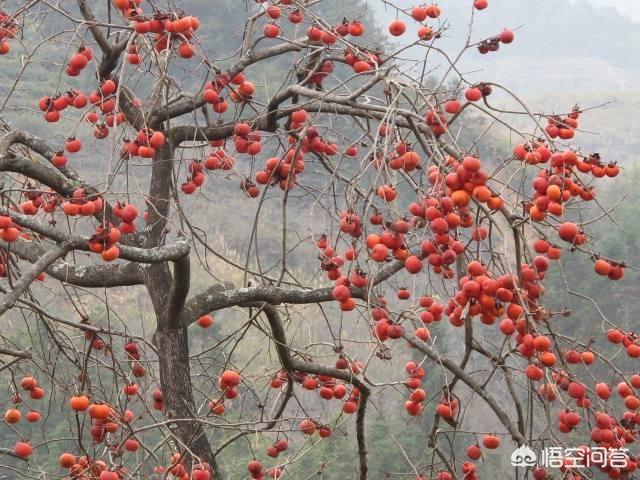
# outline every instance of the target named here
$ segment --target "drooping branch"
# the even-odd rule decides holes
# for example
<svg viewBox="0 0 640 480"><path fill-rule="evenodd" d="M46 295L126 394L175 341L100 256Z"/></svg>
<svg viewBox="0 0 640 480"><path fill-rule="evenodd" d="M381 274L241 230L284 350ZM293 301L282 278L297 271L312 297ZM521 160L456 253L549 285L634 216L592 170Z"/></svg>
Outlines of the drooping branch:
<svg viewBox="0 0 640 480"><path fill-rule="evenodd" d="M309 374L322 375L338 379L357 387L360 393L359 401L356 419L356 430L359 460L359 480L366 480L368 471L367 454L365 434L365 416L368 399L370 395L370 389L363 381L349 370L341 370L334 367L329 367L294 358L290 354L290 348L278 309L272 304L263 304L264 312L268 320L280 361L284 369L289 372L303 372Z"/></svg>
<svg viewBox="0 0 640 480"><path fill-rule="evenodd" d="M294 382L290 381L286 383L286 388L275 413L268 423L257 430L260 431L269 431L275 427L282 416L290 400L293 396L293 388ZM240 438L254 433L254 431L245 430L239 432L228 439L218 446L213 455L215 458L226 448Z"/></svg>
<svg viewBox="0 0 640 480"><path fill-rule="evenodd" d="M441 355L425 343L406 333L404 337L412 346L427 356L432 360L440 364L469 387L470 389L484 400L510 434L513 440L520 446L524 445L526 441L515 423L509 417L505 410L500 406L495 398L478 382L468 373L450 359Z"/></svg>

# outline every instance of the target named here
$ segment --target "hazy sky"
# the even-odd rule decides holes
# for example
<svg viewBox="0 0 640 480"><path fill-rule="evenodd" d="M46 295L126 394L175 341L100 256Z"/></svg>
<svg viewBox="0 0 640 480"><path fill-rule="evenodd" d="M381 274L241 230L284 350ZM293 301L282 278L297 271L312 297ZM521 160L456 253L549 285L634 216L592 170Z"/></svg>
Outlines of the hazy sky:
<svg viewBox="0 0 640 480"><path fill-rule="evenodd" d="M484 81L489 77L500 80L522 92L563 91L567 93L575 93L579 91L624 91L636 88L638 73L638 63L620 62L620 57L608 52L601 42L593 51L583 47L590 42L598 43L599 39L584 29L585 25L577 25L576 33L577 43L568 42L566 51L552 49L548 43L542 50L535 48L545 28L540 18L530 16L538 3L545 5L545 11L553 11L553 6L560 0L520 0L516 3L528 8L513 9L512 0L490 0L489 13L475 14L473 39L487 38L506 26L523 26L517 32L515 45L504 48L497 54L483 56L472 50L467 52L461 60L460 67L467 73L466 79L473 81ZM600 34L603 38L617 33L616 28L623 28L626 35L637 35L640 30L640 0L574 0L563 3L563 11L559 18L548 20L554 34L571 26L557 22L570 22L572 9L583 13L581 22L590 19L591 28L602 27ZM450 52L462 47L469 13L460 5L468 3L460 0L439 0L447 19L451 21L450 27L438 44ZM375 8L378 21L384 25L396 17L396 12L378 0L369 0L368 4ZM419 46L404 53L406 59L421 59L425 53ZM401 8L407 8L420 3L413 0L394 0L394 4ZM593 19L584 15L585 3L601 9L588 13L598 17ZM631 14L635 16L636 28L620 19L619 14L631 20ZM416 25L409 23L408 34L415 34ZM430 67L436 67L438 59L435 55L430 62ZM597 82L584 80L593 77L597 71ZM602 7L615 7L617 12ZM613 14L608 20L607 11ZM416 71L422 67L416 63Z"/></svg>
<svg viewBox="0 0 640 480"><path fill-rule="evenodd" d="M591 4L598 6L610 6L615 8L622 13L630 17L636 21L640 23L640 2L637 0L588 0Z"/></svg>

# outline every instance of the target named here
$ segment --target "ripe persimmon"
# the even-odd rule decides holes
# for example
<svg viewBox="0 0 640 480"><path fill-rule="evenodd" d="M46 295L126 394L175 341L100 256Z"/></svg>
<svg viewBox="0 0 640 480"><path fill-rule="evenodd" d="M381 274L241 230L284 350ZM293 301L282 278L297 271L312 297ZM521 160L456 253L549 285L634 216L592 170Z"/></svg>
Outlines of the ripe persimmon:
<svg viewBox="0 0 640 480"><path fill-rule="evenodd" d="M33 448L29 443L25 442L17 442L14 448L14 452L16 456L23 459L27 459L32 453L33 452Z"/></svg>
<svg viewBox="0 0 640 480"><path fill-rule="evenodd" d="M21 418L21 414L20 410L13 408L12 409L8 409L5 413L4 417L4 421L9 424L14 424L19 422Z"/></svg>
<svg viewBox="0 0 640 480"><path fill-rule="evenodd" d="M598 275L607 276L610 274L612 267L610 263L603 259L599 259L594 262L594 270Z"/></svg>
<svg viewBox="0 0 640 480"><path fill-rule="evenodd" d="M395 20L390 23L390 24L388 28L391 35L395 36L399 36L403 34L406 30L406 24L401 20Z"/></svg>
<svg viewBox="0 0 640 480"><path fill-rule="evenodd" d="M486 448L491 449L495 449L499 447L500 443L500 438L496 435L488 434L490 435L485 435L483 438L483 444Z"/></svg>

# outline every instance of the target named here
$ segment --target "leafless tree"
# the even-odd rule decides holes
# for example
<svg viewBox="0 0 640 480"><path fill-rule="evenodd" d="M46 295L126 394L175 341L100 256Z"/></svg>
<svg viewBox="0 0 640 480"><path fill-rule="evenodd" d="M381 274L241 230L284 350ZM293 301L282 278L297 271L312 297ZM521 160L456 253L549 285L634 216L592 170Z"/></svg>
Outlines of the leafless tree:
<svg viewBox="0 0 640 480"><path fill-rule="evenodd" d="M597 420L595 442L610 449L635 439L634 422L606 402L608 388L578 364L604 363L629 390L624 403L631 413L640 405L633 389L638 386L612 354L594 351L590 342L555 331L554 320L570 312L553 312L542 303L546 268L568 250L595 261L596 272L618 281L626 265L596 255L581 214L588 204L610 218L590 187L598 178L617 176L619 168L574 146L580 108L556 116L535 112L496 78L473 84L459 68L465 55L492 54L514 40L510 29L488 39L474 40L473 20L486 2L469 0L469 30L463 49L449 54L438 43L448 26L436 4L405 10L383 0L397 15L388 32L405 42L374 48L359 36L375 26L348 19L338 25L324 19L322 0L248 4L241 44L229 59L211 58L202 38L216 34L173 2L115 0L106 2L32 0L5 7L0 30L3 69L15 69L15 82L2 86L0 168L4 175L1 214L3 293L0 303L3 330L21 314L44 327L58 355L78 370L72 387L58 379L54 358L7 334L0 341L1 372L9 381L9 396L18 404L5 417L13 433L2 440L6 455L28 459L31 446L14 421L25 389L36 402L45 379L64 399L77 449L63 462L73 478L140 477L165 471L181 478L224 478L215 458L229 446L255 434L283 438L294 430L326 437L354 413L358 479L381 478L368 472L366 413L380 390L413 417L436 410L423 460L406 459L411 477L475 479L476 465L450 446L454 437L483 435L484 449L496 448L501 436L517 446L568 445L550 412L560 403L562 433ZM230 232L238 203L214 194L212 181L240 183L239 195L254 217L243 252L233 256L206 224L223 221ZM33 105L15 105L14 97L29 85L32 66L44 67L57 77L57 90L40 99L41 126L31 132L14 126ZM210 348L190 352L190 337L222 310L245 318ZM142 286L153 308L153 332L146 331L144 317L122 319L117 297ZM313 453L314 439L282 461L267 465L246 458L252 478L281 477ZM633 358L640 350L635 333L621 331L602 315L602 329ZM90 148L108 167L107 177L75 167L77 150ZM517 137L512 152L487 153L495 130ZM465 431L465 415L478 408L491 414L486 430ZM440 389L426 393L419 386L426 370L441 380ZM406 359L417 353L424 359L393 370L383 368L393 358ZM333 400L333 419L318 413L318 398ZM242 346L260 358L239 364L234 352ZM277 69L278 79L259 85L261 69ZM402 56L417 49L425 58L409 66ZM74 87L75 79L95 81L92 92ZM632 455L616 474L627 475L636 468ZM129 406L138 397L143 411L135 422ZM259 242L266 227L281 244ZM128 463L127 450L142 452L137 466ZM163 440L154 446L144 441L150 431ZM545 478L538 467L516 473ZM275 458L287 444L273 445L267 453ZM98 320L86 300L107 312ZM295 257L303 257L305 270L290 266ZM48 48L65 40L69 48ZM225 352L211 361L213 348ZM106 448L90 451L87 442Z"/></svg>

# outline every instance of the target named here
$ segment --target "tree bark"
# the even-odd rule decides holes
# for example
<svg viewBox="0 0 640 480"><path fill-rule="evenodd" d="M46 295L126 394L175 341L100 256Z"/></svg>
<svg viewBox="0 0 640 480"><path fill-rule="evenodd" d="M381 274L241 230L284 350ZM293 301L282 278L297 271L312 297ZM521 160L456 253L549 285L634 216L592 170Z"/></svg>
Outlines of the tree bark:
<svg viewBox="0 0 640 480"><path fill-rule="evenodd" d="M191 381L189 359L188 334L186 327L157 329L154 338L159 354L160 387L163 393L165 416L168 420L175 419L187 419L196 417L196 412ZM195 422L181 421L173 424L170 428L178 441L176 443L184 461L185 469L189 467L191 463L206 462L210 464L213 470L213 476L219 478L212 450L201 423Z"/></svg>
<svg viewBox="0 0 640 480"><path fill-rule="evenodd" d="M157 321L156 329L153 340L157 348L159 361L160 387L163 394L164 413L174 437L175 448L182 455L181 462L190 473L192 463L207 463L211 466L213 478L220 478L214 455L202 424L197 419L190 368L188 326L182 319L184 312L184 303L189 291L190 276L188 255L173 260L173 276L168 262L151 265L145 272L144 283L152 301ZM166 242L166 228L169 211L172 184L173 156L174 150L169 136L168 143L159 150L153 162L150 188L147 227L141 234L141 243L146 248L160 247Z"/></svg>

